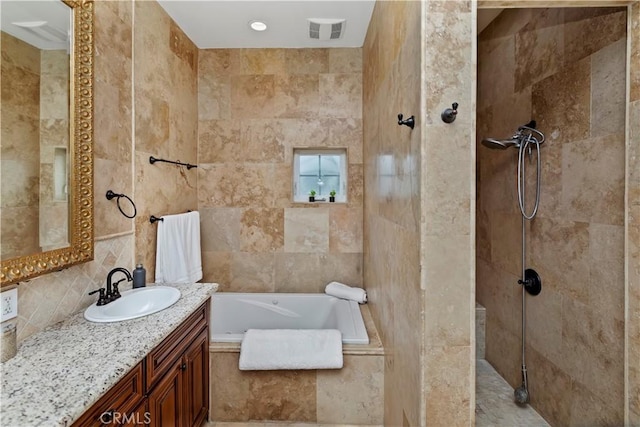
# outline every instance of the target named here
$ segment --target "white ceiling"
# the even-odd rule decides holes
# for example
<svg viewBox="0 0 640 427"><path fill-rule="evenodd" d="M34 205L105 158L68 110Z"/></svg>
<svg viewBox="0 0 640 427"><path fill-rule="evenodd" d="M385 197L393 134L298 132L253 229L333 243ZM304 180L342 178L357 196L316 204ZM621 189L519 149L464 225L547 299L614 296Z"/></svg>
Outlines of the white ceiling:
<svg viewBox="0 0 640 427"><path fill-rule="evenodd" d="M249 0L159 0L160 4L199 48L294 48L347 47L359 47L363 45L375 2L375 0ZM339 39L323 41L309 38L309 29L308 18L346 19L346 24L343 34ZM257 32L250 29L249 22L255 20L264 21L269 27L265 32Z"/></svg>

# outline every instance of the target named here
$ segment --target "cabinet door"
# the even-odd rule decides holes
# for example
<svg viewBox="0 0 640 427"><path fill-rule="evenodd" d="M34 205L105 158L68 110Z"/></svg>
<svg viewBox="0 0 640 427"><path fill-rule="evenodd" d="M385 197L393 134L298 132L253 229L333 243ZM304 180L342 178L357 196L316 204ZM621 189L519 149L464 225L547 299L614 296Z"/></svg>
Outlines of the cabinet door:
<svg viewBox="0 0 640 427"><path fill-rule="evenodd" d="M169 370L163 378L149 395L148 402L151 421L151 426L162 427L178 427L182 426L181 419L183 404L183 378L182 361L179 359Z"/></svg>
<svg viewBox="0 0 640 427"><path fill-rule="evenodd" d="M144 363L139 363L128 373L109 391L74 423L72 427L90 427L120 425L124 424L122 420L128 420L132 412L140 403L143 399Z"/></svg>
<svg viewBox="0 0 640 427"><path fill-rule="evenodd" d="M184 380L185 426L188 427L200 426L206 418L208 410L209 390L209 350L208 329L204 329L187 350L184 354L183 360L184 374Z"/></svg>

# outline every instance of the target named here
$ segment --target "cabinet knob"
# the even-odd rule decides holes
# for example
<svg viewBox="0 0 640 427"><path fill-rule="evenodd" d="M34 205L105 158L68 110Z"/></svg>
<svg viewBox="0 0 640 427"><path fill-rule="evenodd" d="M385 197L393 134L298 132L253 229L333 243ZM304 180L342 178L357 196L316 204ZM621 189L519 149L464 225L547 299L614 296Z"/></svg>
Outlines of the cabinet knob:
<svg viewBox="0 0 640 427"><path fill-rule="evenodd" d="M182 371L185 371L187 368L187 364L185 363L183 363L180 368L181 368Z"/></svg>

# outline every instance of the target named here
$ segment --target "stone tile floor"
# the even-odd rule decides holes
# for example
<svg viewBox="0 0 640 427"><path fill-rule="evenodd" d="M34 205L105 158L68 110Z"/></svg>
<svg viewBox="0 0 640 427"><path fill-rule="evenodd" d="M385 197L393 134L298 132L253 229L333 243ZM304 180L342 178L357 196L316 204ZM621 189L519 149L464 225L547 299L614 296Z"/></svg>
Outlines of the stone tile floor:
<svg viewBox="0 0 640 427"><path fill-rule="evenodd" d="M523 407L516 405L513 400L513 389L495 370L486 360L476 360L476 427L547 427L551 426L529 405Z"/></svg>
<svg viewBox="0 0 640 427"><path fill-rule="evenodd" d="M476 411L476 427L551 427L531 406L521 407L513 403L513 389L493 368L486 360L477 360ZM348 425L335 425L308 423L260 422L235 423L231 422L209 422L203 427L352 427Z"/></svg>

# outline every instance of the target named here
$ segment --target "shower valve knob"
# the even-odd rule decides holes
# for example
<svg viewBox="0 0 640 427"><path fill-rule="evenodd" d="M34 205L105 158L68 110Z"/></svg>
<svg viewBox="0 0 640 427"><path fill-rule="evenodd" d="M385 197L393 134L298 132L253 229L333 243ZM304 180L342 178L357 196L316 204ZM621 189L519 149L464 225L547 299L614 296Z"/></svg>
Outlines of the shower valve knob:
<svg viewBox="0 0 640 427"><path fill-rule="evenodd" d="M444 123L451 123L455 121L457 114L457 109L459 105L456 101L452 104L452 108L448 108L444 110L441 114L441 117Z"/></svg>

